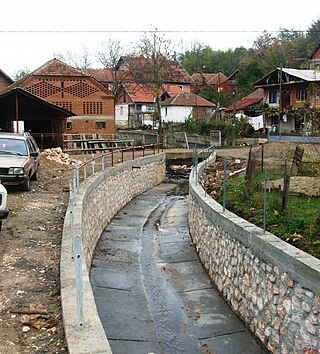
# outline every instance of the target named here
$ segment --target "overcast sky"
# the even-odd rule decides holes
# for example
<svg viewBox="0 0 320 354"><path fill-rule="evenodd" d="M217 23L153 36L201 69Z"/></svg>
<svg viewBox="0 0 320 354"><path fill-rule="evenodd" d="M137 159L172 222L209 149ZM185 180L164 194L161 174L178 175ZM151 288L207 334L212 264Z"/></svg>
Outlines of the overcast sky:
<svg viewBox="0 0 320 354"><path fill-rule="evenodd" d="M135 31L148 31L156 29L160 31L182 31L178 33L166 33L165 37L171 40L177 47L177 52L185 51L198 42L210 46L214 50L222 50L233 49L240 46L252 47L254 40L265 30L269 32L277 31L281 28L300 30L306 30L320 18L320 0L310 0L305 3L283 0L272 2L245 0L228 1L224 0L180 1L124 0L120 1L104 0L57 0L53 1L33 0L4 0L1 4L0 39L0 69L12 78L17 70L28 69L32 71L53 58L55 53L64 53L68 51L80 54L86 47L92 54L92 61L94 61L96 52L101 48L101 43L111 37L119 39L124 43L137 42L142 34ZM64 31L75 31L70 34ZM49 31L61 31L52 33Z"/></svg>

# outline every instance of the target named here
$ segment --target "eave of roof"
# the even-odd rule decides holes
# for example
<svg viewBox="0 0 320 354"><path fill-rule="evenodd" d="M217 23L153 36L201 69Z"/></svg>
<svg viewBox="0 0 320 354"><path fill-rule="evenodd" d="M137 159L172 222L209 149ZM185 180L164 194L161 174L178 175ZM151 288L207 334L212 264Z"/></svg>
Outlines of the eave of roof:
<svg viewBox="0 0 320 354"><path fill-rule="evenodd" d="M71 116L75 116L77 115L72 112L67 110L62 107L59 106L51 103L37 96L30 93L22 88L18 87L14 87L6 90L0 93L0 100L4 99L5 98L16 94L24 96L29 98L30 99L47 107L61 113L62 115L66 117Z"/></svg>
<svg viewBox="0 0 320 354"><path fill-rule="evenodd" d="M0 74L2 74L2 75L8 82L12 83L15 81L9 77L4 71L0 69Z"/></svg>
<svg viewBox="0 0 320 354"><path fill-rule="evenodd" d="M253 92L246 96L242 99L238 101L235 102L235 105L231 105L224 110L227 111L231 111L235 109L238 110L244 109L253 105L257 104L263 99L264 95L263 89L262 88L258 88Z"/></svg>

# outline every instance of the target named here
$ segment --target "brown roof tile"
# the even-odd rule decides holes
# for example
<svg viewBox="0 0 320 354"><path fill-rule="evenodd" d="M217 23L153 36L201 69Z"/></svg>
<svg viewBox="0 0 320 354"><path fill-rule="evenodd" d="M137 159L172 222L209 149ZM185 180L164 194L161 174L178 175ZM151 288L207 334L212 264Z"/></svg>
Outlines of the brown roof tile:
<svg viewBox="0 0 320 354"><path fill-rule="evenodd" d="M225 111L231 111L235 108L237 110L245 109L246 108L258 103L263 99L264 95L264 90L261 88L258 89L246 96L242 99L238 101L236 101L235 107L232 105L226 108Z"/></svg>
<svg viewBox="0 0 320 354"><path fill-rule="evenodd" d="M208 101L200 96L190 93L178 93L178 94L162 102L161 101L161 106L184 106L203 107L213 107L216 105L211 102Z"/></svg>

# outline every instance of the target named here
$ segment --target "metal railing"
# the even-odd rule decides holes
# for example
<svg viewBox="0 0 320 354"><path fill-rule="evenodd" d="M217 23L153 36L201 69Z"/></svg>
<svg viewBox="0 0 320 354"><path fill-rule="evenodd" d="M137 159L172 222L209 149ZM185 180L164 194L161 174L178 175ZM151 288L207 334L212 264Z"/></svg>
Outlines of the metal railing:
<svg viewBox="0 0 320 354"><path fill-rule="evenodd" d="M90 177L103 170L125 162L135 160L136 158L159 154L159 153L163 151L162 143L157 143L148 145L134 146L126 148L115 149L96 156L93 153L90 158L85 157L82 159L76 160L76 164L74 168L72 179L70 182L69 191L70 230L72 246L72 257L74 261L76 286L76 302L77 322L76 324L79 329L83 327L84 322L83 309L83 294L82 271L82 264L83 260L82 251L82 235L76 233L75 220L75 215L76 197L79 192L80 184L85 182Z"/></svg>

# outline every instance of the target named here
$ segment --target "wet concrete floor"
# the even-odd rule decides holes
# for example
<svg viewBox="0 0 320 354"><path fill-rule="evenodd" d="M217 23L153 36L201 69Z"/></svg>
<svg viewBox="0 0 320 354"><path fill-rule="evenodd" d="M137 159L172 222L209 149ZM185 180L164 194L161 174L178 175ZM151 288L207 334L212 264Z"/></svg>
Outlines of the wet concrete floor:
<svg viewBox="0 0 320 354"><path fill-rule="evenodd" d="M200 262L189 236L187 221L187 196L176 195L177 184L163 183L134 199L117 214L103 234L97 246L92 263L91 280L98 311L113 353L125 354L164 353L172 354L187 353L244 354L265 353L226 304L212 285L206 272Z"/></svg>

